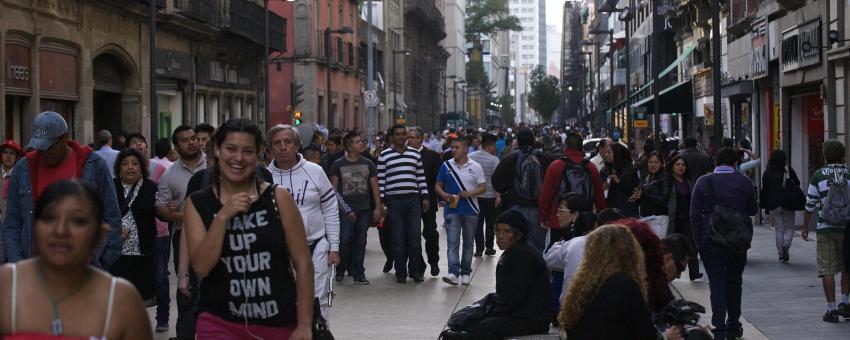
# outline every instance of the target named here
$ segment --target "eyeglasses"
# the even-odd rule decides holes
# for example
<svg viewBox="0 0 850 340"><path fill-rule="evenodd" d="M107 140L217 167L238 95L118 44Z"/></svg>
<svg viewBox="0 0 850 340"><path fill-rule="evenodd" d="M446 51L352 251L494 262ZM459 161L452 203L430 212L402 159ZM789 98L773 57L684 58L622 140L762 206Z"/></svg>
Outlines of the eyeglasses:
<svg viewBox="0 0 850 340"><path fill-rule="evenodd" d="M561 208L559 208L558 211L560 213L565 213L570 214L574 213L574 211L569 209Z"/></svg>

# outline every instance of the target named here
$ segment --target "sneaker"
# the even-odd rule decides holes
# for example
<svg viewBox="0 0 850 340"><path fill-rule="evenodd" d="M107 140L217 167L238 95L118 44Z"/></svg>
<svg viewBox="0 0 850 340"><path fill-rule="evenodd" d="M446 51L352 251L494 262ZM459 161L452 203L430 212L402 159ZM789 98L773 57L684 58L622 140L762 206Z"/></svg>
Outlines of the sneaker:
<svg viewBox="0 0 850 340"><path fill-rule="evenodd" d="M359 278L353 280L353 283L357 285L367 285L371 283L365 278Z"/></svg>
<svg viewBox="0 0 850 340"><path fill-rule="evenodd" d="M437 264L430 264L430 272L431 276L435 277L439 275L440 273L439 265Z"/></svg>
<svg viewBox="0 0 850 340"><path fill-rule="evenodd" d="M448 274L448 275L443 277L442 280L446 283L452 285L458 285L458 278L456 275L452 274Z"/></svg>
<svg viewBox="0 0 850 340"><path fill-rule="evenodd" d="M169 327L167 323L168 322L164 323L157 322L157 324L155 328L155 332L159 333L166 332L169 330Z"/></svg>
<svg viewBox="0 0 850 340"><path fill-rule="evenodd" d="M390 269L391 271L393 267L393 261L391 260L387 260L383 268L383 273L389 273Z"/></svg>
<svg viewBox="0 0 850 340"><path fill-rule="evenodd" d="M481 257L483 255L483 251L482 250L478 250L474 252L473 256L476 257Z"/></svg>
<svg viewBox="0 0 850 340"><path fill-rule="evenodd" d="M838 313L845 318L850 318L850 304L846 303L839 303L837 309Z"/></svg>
<svg viewBox="0 0 850 340"><path fill-rule="evenodd" d="M496 253L495 249L490 248L485 250L484 254L488 256L492 256L496 254Z"/></svg>
<svg viewBox="0 0 850 340"><path fill-rule="evenodd" d="M461 277L461 281L462 285L469 285L471 281L471 276L469 275L462 275Z"/></svg>
<svg viewBox="0 0 850 340"><path fill-rule="evenodd" d="M838 323L839 321L839 314L838 310L830 310L826 312L826 313L823 317L823 322Z"/></svg>
<svg viewBox="0 0 850 340"><path fill-rule="evenodd" d="M743 337L743 326L732 329L728 329L727 332L727 339L731 340L732 339L737 339Z"/></svg>
<svg viewBox="0 0 850 340"><path fill-rule="evenodd" d="M344 276L342 275L336 275L335 278L336 282L342 282L344 280Z"/></svg>
<svg viewBox="0 0 850 340"><path fill-rule="evenodd" d="M787 263L788 263L790 259L789 250L789 246L783 246L782 251L782 257L784 261L782 262Z"/></svg>

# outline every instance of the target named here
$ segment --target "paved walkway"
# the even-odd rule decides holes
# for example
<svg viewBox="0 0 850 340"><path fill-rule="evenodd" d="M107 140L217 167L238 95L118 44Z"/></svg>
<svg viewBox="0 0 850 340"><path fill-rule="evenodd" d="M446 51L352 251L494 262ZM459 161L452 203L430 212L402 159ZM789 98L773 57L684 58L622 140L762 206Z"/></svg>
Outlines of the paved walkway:
<svg viewBox="0 0 850 340"><path fill-rule="evenodd" d="M370 228L366 256L366 275L372 284L364 286L352 284L350 276L336 286L336 296L331 312L331 327L337 339L435 339L443 328L449 316L456 308L468 305L495 289L495 269L499 255L474 259L474 272L471 286L450 286L442 282L440 277L431 277L426 272L426 281L418 285L409 279L407 284L396 284L392 273L381 273L385 258L380 250L377 229ZM743 309L746 340L768 339L850 339L850 321L833 324L820 321L826 307L820 281L816 276L815 259L815 242L804 242L797 236L791 249L791 263L778 264L774 243L773 232L769 227L757 226L744 277ZM707 278L696 281L678 280L672 284L685 298L703 304L708 310L701 323L710 324L710 307ZM440 228L441 254L441 276L446 270L444 229ZM166 339L174 333L173 325L177 307L172 303L172 328L168 333L157 333L156 339ZM172 274L172 286L175 281Z"/></svg>

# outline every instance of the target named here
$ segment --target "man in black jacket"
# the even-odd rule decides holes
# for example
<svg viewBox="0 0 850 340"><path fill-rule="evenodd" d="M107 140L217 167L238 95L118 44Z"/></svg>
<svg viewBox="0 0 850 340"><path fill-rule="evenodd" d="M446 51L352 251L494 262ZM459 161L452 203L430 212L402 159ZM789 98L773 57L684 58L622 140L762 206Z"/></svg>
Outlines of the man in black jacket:
<svg viewBox="0 0 850 340"><path fill-rule="evenodd" d="M692 183L696 183L696 180L703 175L711 172L714 168L713 162L709 156L703 152L697 149L697 141L695 137L688 137L683 142L684 149L680 154L685 161L687 168L688 179Z"/></svg>
<svg viewBox="0 0 850 340"><path fill-rule="evenodd" d="M435 151L423 145L423 134L421 129L417 127L408 128L408 146L413 148L419 151L424 169L429 196L429 210L422 213L423 227L422 236L425 241L425 248L431 275L438 276L440 272L439 265L439 233L437 230L436 216L438 208L437 194L434 188L441 163L441 155ZM421 269L424 276L424 265ZM424 264L424 259L419 261ZM419 254L420 258L423 254Z"/></svg>
<svg viewBox="0 0 850 340"><path fill-rule="evenodd" d="M552 300L552 289L550 283L549 271L540 253L525 240L529 232L529 227L523 214L513 209L500 215L496 221L496 244L504 251L499 260L496 271L496 290L497 298L494 307L488 317L469 329L472 339L503 339L507 337L547 333L553 316L549 306Z"/></svg>

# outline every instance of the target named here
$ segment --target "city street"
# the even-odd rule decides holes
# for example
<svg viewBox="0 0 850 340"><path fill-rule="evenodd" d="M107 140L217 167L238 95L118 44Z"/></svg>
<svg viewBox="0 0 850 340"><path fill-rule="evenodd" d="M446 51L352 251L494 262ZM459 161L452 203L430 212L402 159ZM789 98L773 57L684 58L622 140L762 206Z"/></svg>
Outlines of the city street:
<svg viewBox="0 0 850 340"><path fill-rule="evenodd" d="M380 249L377 230L370 228L366 255L366 272L371 284L362 286L352 284L350 276L336 286L336 294L331 311L331 328L337 339L436 339L453 311L474 302L495 289L495 270L500 252L496 256L475 258L472 281L469 286L450 286L426 273L426 282L417 285L410 279L407 284L397 284L392 273L381 273L385 258ZM772 228L760 224L755 229L753 245L748 254L748 263L744 273L743 308L744 340L765 339L847 339L850 334L850 320L834 324L821 321L825 306L820 280L816 276L814 241L804 242L797 234L791 249L791 260L789 264L781 264L777 262ZM673 282L676 294L703 305L708 309L700 324L710 324L711 317L707 277L691 283L685 276ZM173 336L176 308L172 302L171 328L169 332L156 334L156 339L166 339ZM440 228L441 236L441 276L446 270L444 228ZM148 308L152 321L154 308ZM437 220L442 225L442 211ZM173 273L170 282L175 285Z"/></svg>

